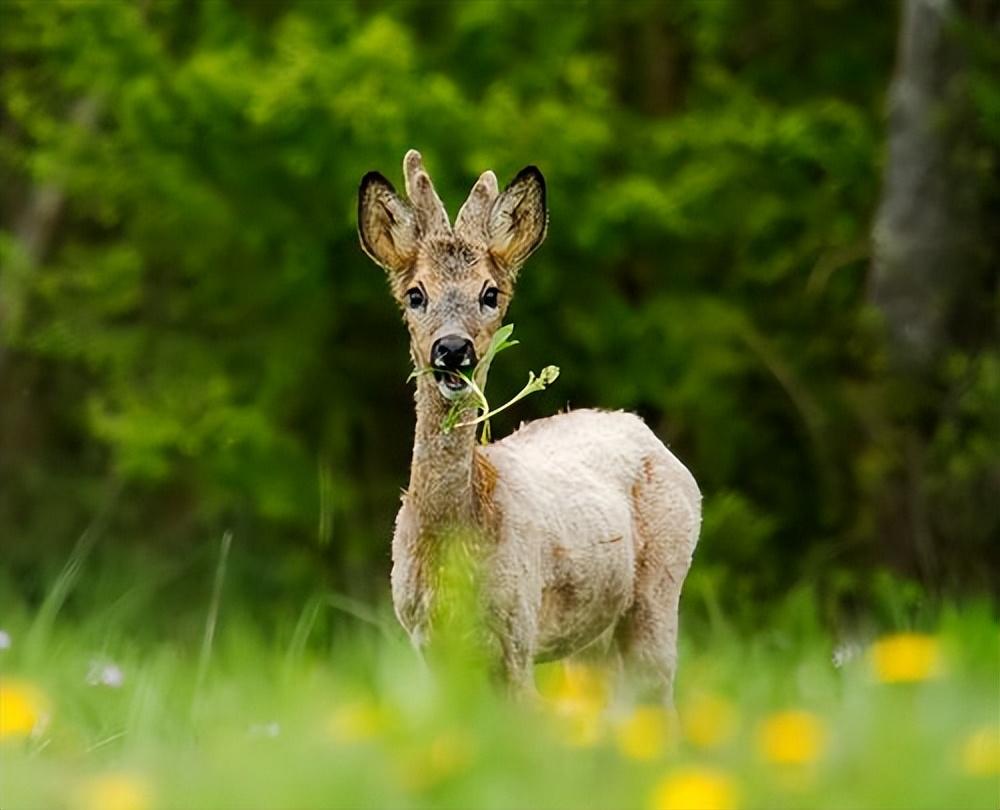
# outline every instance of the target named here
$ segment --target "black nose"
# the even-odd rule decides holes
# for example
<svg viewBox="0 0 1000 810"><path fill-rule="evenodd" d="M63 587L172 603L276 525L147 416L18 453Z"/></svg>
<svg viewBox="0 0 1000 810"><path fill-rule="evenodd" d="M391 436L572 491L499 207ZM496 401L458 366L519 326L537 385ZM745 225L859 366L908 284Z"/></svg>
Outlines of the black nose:
<svg viewBox="0 0 1000 810"><path fill-rule="evenodd" d="M471 340L457 335L448 335L435 341L431 349L431 363L434 368L442 368L451 371L471 372L476 362L475 349Z"/></svg>

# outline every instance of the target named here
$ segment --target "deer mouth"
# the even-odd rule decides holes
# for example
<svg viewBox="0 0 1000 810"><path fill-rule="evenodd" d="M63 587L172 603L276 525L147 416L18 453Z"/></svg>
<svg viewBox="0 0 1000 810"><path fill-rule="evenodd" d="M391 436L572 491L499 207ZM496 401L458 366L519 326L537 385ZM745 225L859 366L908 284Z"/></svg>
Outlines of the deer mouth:
<svg viewBox="0 0 1000 810"><path fill-rule="evenodd" d="M454 399L464 394L468 389L468 385L464 379L456 372L434 370L433 375L439 389L444 397L448 399Z"/></svg>

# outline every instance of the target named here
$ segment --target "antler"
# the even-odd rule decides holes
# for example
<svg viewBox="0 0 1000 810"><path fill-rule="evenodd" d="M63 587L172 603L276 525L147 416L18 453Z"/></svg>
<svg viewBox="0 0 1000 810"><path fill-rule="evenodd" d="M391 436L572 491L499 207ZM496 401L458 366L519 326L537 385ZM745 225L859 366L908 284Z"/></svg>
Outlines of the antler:
<svg viewBox="0 0 1000 810"><path fill-rule="evenodd" d="M429 176L423 167L421 154L412 148L405 155L403 163L406 191L416 213L422 236L434 234L451 234L451 228L446 211L434 188Z"/></svg>
<svg viewBox="0 0 1000 810"><path fill-rule="evenodd" d="M488 170L481 175L471 190L468 198L457 215L455 225L455 235L471 242L488 242L488 221L491 210L499 192L497 179L494 173Z"/></svg>

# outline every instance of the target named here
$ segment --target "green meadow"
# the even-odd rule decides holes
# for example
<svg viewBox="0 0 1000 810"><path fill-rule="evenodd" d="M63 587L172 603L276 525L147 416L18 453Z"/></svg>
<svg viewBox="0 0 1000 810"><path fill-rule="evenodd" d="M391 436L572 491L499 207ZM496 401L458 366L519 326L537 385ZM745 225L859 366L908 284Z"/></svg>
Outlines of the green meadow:
<svg viewBox="0 0 1000 810"><path fill-rule="evenodd" d="M710 810L998 810L1000 806L1000 600L1000 0L0 0L0 810ZM569 408L635 412L694 476L703 496L700 540L683 590L675 712L654 703L591 656L537 667L538 697L511 699L465 636L479 624L474 593L438 606L450 621L425 662L413 651L390 605L391 536L414 452L414 390L436 334L454 292L438 276L489 270L482 291L464 292L466 314L511 305L492 321L463 318L462 330L498 329L488 358L519 342L472 378L486 441ZM492 228L523 218L493 201L457 266L412 252L452 226L412 231L401 160L415 148L452 222L480 178L531 178L532 223L546 235L518 272ZM389 241L392 284L358 244L359 183L388 207Z"/></svg>
<svg viewBox="0 0 1000 810"><path fill-rule="evenodd" d="M685 598L676 715L642 702L603 668L585 659L536 667L540 699L513 701L458 645L426 664L411 649L390 612L323 592L305 599L298 620L262 633L246 597L229 591L221 565L202 605L173 606L172 619L164 623L155 585L105 579L101 601L82 614L63 616L60 601L73 602L70 565L40 611L6 611L0 666L0 805L5 809L152 810L178 808L640 808L654 810L709 808L995 808L1000 797L999 622L986 602L939 606L891 604L847 638L832 637L816 618L816 595L807 587L791 592L768 622L747 631L717 612L712 619L696 582ZM95 576L83 564L78 576Z"/></svg>

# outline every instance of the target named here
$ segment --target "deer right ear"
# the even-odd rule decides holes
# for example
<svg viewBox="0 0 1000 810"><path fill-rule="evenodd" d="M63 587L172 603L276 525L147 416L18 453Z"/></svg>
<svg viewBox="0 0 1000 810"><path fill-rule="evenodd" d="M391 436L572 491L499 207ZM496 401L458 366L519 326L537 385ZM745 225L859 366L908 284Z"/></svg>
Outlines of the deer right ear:
<svg viewBox="0 0 1000 810"><path fill-rule="evenodd" d="M391 183L378 172L370 172L363 177L359 187L358 216L358 230L362 248L375 262L390 272L400 272L410 267L416 256L419 234L416 216L411 206L399 197Z"/></svg>
<svg viewBox="0 0 1000 810"><path fill-rule="evenodd" d="M514 277L521 265L544 240L548 222L545 182L541 173L536 166L528 166L520 172L511 183L494 201L487 222L490 252L506 271Z"/></svg>

